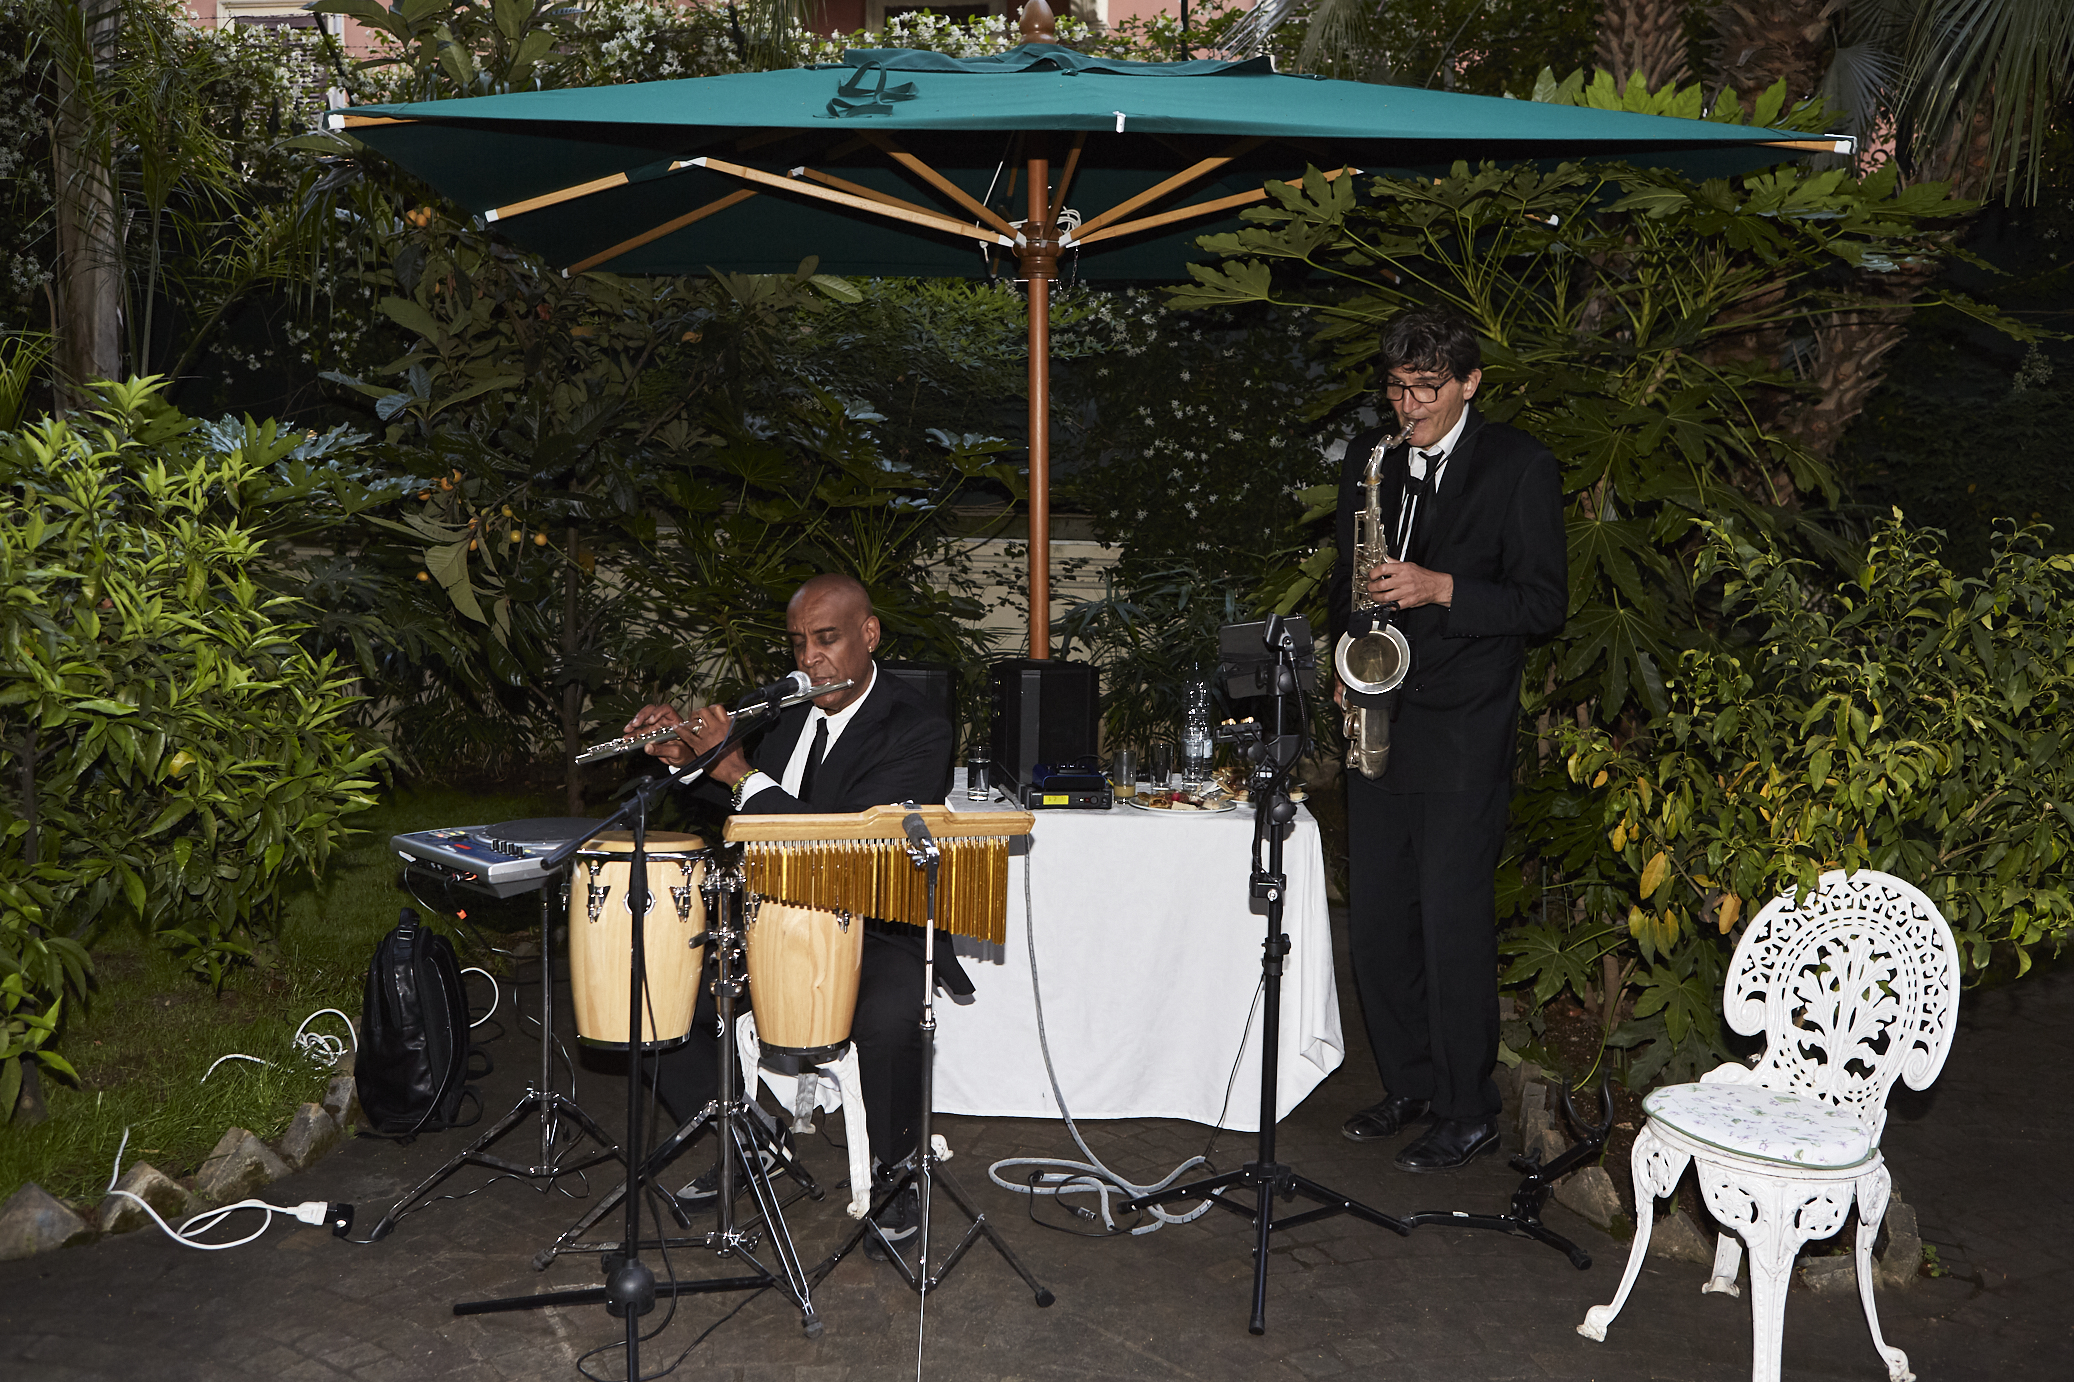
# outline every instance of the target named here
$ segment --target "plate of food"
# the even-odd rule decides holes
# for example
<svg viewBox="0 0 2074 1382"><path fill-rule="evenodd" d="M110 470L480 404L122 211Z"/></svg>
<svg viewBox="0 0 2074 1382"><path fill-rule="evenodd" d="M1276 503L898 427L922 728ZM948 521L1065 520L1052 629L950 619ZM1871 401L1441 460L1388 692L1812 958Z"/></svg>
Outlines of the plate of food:
<svg viewBox="0 0 2074 1382"><path fill-rule="evenodd" d="M1228 813L1236 809L1237 802L1219 792L1192 792L1180 789L1162 789L1123 799L1126 805L1141 811L1172 815Z"/></svg>

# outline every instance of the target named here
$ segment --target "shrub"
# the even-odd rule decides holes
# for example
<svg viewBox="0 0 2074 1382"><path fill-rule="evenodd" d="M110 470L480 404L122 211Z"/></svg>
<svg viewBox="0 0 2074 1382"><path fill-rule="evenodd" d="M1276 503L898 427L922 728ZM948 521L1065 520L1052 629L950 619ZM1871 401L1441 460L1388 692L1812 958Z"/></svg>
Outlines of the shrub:
<svg viewBox="0 0 2074 1382"><path fill-rule="evenodd" d="M269 471L311 442L261 425L204 429L161 403L155 381L98 385L101 407L85 418L51 418L0 439L0 479L11 501L0 517L0 977L21 976L9 1009L54 1017L62 989L82 983L84 958L73 938L128 921L176 948L211 982L249 951L238 934L272 915L291 873L320 871L348 814L369 804L370 775L383 754L349 727L350 679L298 642L300 605L261 583L268 552L246 510L288 490ZM11 1035L0 1059L19 1060L18 1040Z"/></svg>
<svg viewBox="0 0 2074 1382"><path fill-rule="evenodd" d="M1722 1053L1716 1020L1719 976L1737 925L1777 892L1810 889L1824 869L1890 871L1919 885L1951 922L1965 966L1977 974L2005 947L2021 973L2036 948L2061 949L2074 923L2074 556L2045 554L2038 530L2005 531L1983 576L1962 578L1938 560L1933 535L1904 525L1898 511L1874 533L1861 562L1846 582L1831 589L1773 544L1712 524L1697 567L1703 579L1723 577L1726 608L1759 634L1745 648L1687 652L1667 680L1668 709L1643 734L1618 743L1598 727L1563 735L1570 788L1537 810L1575 890L1572 917L1514 928L1502 942L1515 959L1510 979L1534 982L1543 1000L1565 987L1599 996L1609 1019L1630 984L1637 1021L1614 1034L1614 1044L1651 1044L1628 1074L1634 1084L1674 1059L1686 1069Z"/></svg>

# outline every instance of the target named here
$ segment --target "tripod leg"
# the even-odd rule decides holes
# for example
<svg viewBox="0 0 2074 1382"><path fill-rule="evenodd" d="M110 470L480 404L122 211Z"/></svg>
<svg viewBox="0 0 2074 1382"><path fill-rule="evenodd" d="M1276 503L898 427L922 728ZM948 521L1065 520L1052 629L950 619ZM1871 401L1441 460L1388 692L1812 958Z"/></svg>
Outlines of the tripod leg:
<svg viewBox="0 0 2074 1382"><path fill-rule="evenodd" d="M1040 1307L1048 1307L1055 1302L1055 1295L1034 1277L983 1213L976 1211L955 1179L939 1168L934 1173L934 1182L972 1222L973 1230L984 1235L985 1239L1033 1292L1035 1303ZM965 1240L946 1260L938 1275L939 1280L948 1275L971 1241L972 1234L968 1233Z"/></svg>
<svg viewBox="0 0 2074 1382"><path fill-rule="evenodd" d="M776 1193L762 1164L760 1156L751 1156L755 1141L754 1130L737 1123L731 1126L732 1140L744 1166L749 1188L769 1233L773 1251L784 1274L782 1286L800 1308L804 1334L811 1339L820 1337L824 1326L812 1304L810 1286L784 1221Z"/></svg>
<svg viewBox="0 0 2074 1382"><path fill-rule="evenodd" d="M519 1122L535 1102L535 1097L530 1094L524 1098L503 1118L461 1152L443 1164L417 1186L395 1203L373 1230L368 1241L378 1241L391 1232L412 1203L428 1193L448 1176L470 1161Z"/></svg>
<svg viewBox="0 0 2074 1382"><path fill-rule="evenodd" d="M1257 1194L1255 1264L1249 1332L1255 1335L1264 1335L1270 1239L1273 1227L1274 1192L1272 1184L1262 1183L1255 1187Z"/></svg>

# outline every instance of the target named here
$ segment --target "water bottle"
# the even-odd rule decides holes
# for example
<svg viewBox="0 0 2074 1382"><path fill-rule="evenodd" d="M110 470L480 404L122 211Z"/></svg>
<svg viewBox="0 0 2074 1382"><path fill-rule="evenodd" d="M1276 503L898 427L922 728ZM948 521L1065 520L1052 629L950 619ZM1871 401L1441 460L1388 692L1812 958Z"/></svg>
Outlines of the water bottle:
<svg viewBox="0 0 2074 1382"><path fill-rule="evenodd" d="M1214 742L1212 736L1212 690L1207 677L1197 677L1188 683L1184 695L1182 750L1184 786L1199 787L1210 779L1214 754Z"/></svg>

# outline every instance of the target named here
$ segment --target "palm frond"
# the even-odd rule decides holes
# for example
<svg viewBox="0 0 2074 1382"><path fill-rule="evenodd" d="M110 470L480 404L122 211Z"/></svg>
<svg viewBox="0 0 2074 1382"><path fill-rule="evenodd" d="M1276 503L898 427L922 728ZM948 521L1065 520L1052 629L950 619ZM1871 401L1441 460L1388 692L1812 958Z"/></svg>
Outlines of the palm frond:
<svg viewBox="0 0 2074 1382"><path fill-rule="evenodd" d="M1922 0L1909 38L1907 105L1918 149L1931 149L1983 119L1989 133L1988 181L2001 183L2003 196L2014 199L2021 185L2025 201L2037 200L2047 123L2074 89L2074 6L2063 0Z"/></svg>

